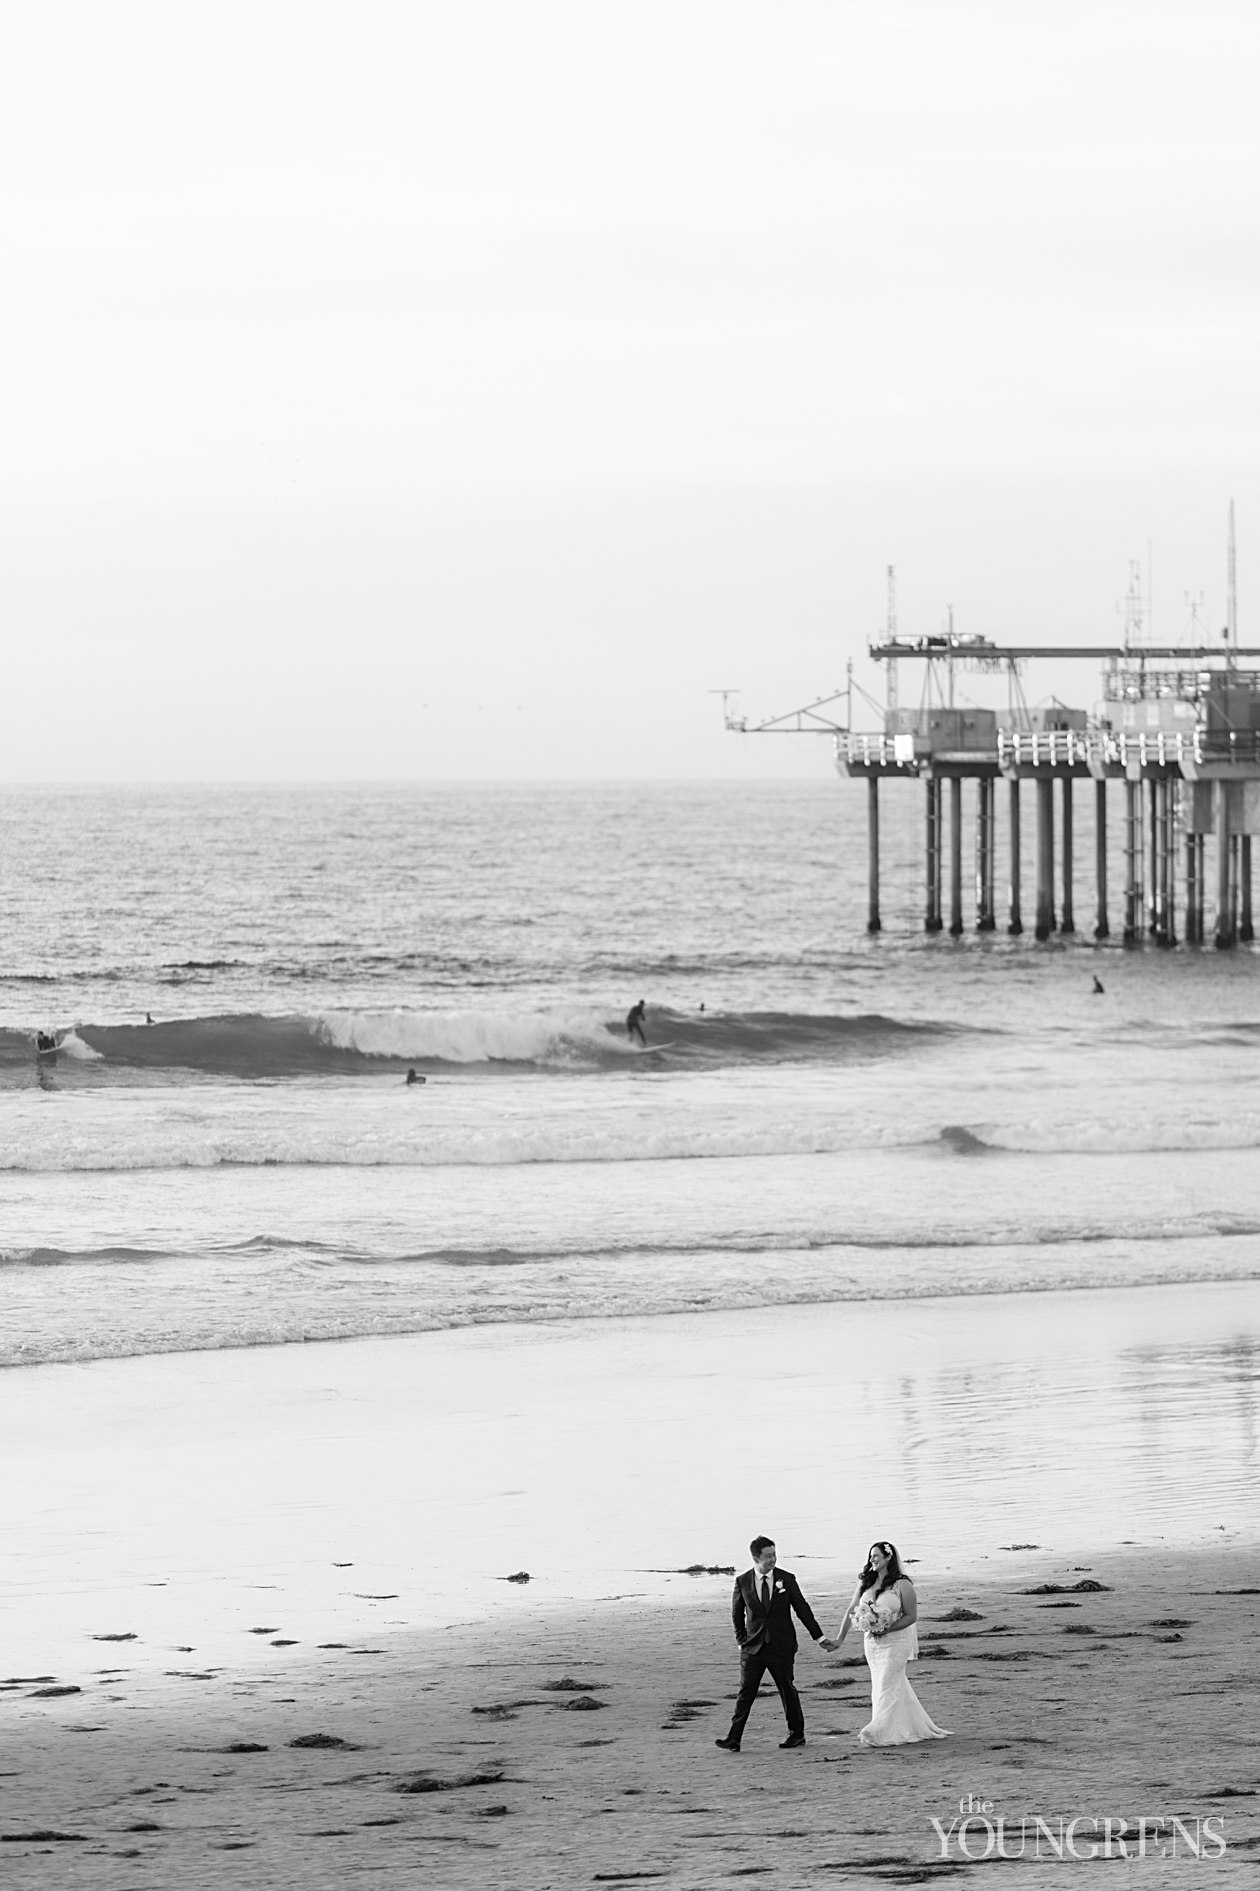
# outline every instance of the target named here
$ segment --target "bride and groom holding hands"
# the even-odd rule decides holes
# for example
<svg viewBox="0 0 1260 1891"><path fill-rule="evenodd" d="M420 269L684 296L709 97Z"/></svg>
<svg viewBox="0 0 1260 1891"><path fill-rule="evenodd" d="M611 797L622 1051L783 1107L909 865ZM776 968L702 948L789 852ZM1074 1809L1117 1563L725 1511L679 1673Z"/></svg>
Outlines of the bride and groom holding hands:
<svg viewBox="0 0 1260 1891"><path fill-rule="evenodd" d="M733 1623L741 1661L741 1685L728 1735L715 1743L729 1752L740 1752L745 1723L767 1671L780 1692L789 1734L780 1746L788 1750L805 1745L804 1715L793 1678L797 1643L793 1613L820 1647L834 1653L853 1627L862 1633L872 1684L872 1718L857 1736L866 1745L903 1744L947 1736L926 1713L907 1680L907 1663L918 1655L917 1602L912 1582L903 1572L895 1546L883 1540L872 1545L836 1637L825 1637L793 1573L778 1567L774 1540L758 1535L749 1546L754 1565L736 1578L732 1604Z"/></svg>

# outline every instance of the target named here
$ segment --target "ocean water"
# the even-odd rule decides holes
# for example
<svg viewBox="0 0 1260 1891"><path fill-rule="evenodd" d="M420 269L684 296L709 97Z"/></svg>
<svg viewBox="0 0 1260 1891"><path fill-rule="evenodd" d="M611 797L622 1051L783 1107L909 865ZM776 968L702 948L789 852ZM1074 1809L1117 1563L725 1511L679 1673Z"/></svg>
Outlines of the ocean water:
<svg viewBox="0 0 1260 1891"><path fill-rule="evenodd" d="M803 783L4 790L0 797L0 1362L15 1365L466 1326L804 1303L1256 1279L1260 1269L1260 966L1254 952L1097 946L1087 931L1088 810L1078 820L1077 934L1038 946L1029 938L924 936L920 919L921 792L899 784L884 793L884 933L866 936L865 793L831 775L820 752L819 779ZM649 1050L630 1043L623 1018L635 999L647 1000ZM35 1055L37 1030L57 1036L56 1057Z"/></svg>

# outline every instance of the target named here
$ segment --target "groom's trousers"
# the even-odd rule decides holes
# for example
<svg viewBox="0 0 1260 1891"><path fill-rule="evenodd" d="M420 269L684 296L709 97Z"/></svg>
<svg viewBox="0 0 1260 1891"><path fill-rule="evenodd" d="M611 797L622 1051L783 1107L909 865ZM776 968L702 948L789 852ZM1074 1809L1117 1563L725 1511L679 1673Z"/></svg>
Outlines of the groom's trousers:
<svg viewBox="0 0 1260 1891"><path fill-rule="evenodd" d="M804 1718L800 1699L794 1684L795 1649L775 1650L763 1645L754 1650L741 1650L741 1685L728 1738L738 1744L767 1669L774 1681L784 1708L789 1734L804 1734Z"/></svg>

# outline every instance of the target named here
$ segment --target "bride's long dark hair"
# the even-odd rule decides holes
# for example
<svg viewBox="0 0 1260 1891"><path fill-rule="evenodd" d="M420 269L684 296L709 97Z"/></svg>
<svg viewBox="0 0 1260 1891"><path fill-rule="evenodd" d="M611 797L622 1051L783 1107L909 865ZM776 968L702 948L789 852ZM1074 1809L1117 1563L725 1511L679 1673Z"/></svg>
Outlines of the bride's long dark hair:
<svg viewBox="0 0 1260 1891"><path fill-rule="evenodd" d="M874 1588L876 1596L902 1578L903 1572L896 1547L890 1542L881 1539L870 1547L884 1551L888 1561L882 1580L878 1578L870 1554L861 1572L859 1584L861 1590Z"/></svg>

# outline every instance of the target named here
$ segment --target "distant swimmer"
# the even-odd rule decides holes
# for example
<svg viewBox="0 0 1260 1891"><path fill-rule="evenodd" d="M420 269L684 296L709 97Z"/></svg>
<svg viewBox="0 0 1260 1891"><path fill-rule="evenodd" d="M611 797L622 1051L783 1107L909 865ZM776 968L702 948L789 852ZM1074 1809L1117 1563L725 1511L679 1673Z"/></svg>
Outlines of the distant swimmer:
<svg viewBox="0 0 1260 1891"><path fill-rule="evenodd" d="M644 1026L646 1010L645 1001L640 1000L631 1008L626 1018L627 1035L632 1039L637 1039L640 1045L646 1048L647 1042Z"/></svg>
<svg viewBox="0 0 1260 1891"><path fill-rule="evenodd" d="M426 1083L426 1077L422 1075L418 1075L414 1067L409 1067L405 1081L406 1086L420 1085Z"/></svg>
<svg viewBox="0 0 1260 1891"><path fill-rule="evenodd" d="M155 1022L151 1013L146 1012L146 1016L145 1019L146 1025L151 1025Z"/></svg>
<svg viewBox="0 0 1260 1891"><path fill-rule="evenodd" d="M1093 995L1104 994L1104 986L1096 975L1093 976Z"/></svg>
<svg viewBox="0 0 1260 1891"><path fill-rule="evenodd" d="M37 1056L44 1056L57 1053L58 1045L57 1037L52 1033L41 1030L37 1032L36 1041Z"/></svg>

